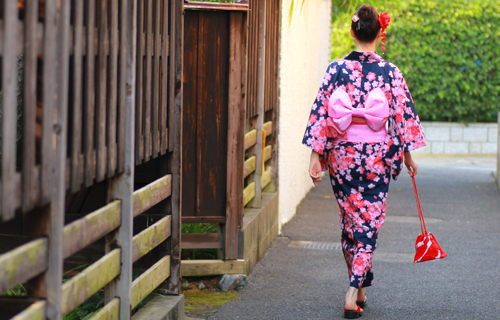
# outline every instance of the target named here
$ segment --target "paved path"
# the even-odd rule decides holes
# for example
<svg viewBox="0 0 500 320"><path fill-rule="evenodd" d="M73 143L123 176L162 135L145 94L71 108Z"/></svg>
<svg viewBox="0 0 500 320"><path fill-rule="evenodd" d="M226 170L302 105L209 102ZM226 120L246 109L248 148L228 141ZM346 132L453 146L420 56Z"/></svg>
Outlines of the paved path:
<svg viewBox="0 0 500 320"><path fill-rule="evenodd" d="M417 180L424 216L428 217L427 227L436 237L449 256L444 260L413 264L414 242L420 228L410 177L404 172L397 182L391 181L386 221L380 232L378 247L374 255L375 285L367 290L368 304L362 319L500 319L500 195L492 174L496 166L495 158L447 157L420 157L415 159L420 166ZM275 241L249 277L249 283L237 300L225 305L208 319L341 319L344 295L348 285L348 277L342 251L334 248L330 250L296 248L288 246L295 241L338 243L340 239L337 204L334 200L331 188L325 179L318 188L313 189L298 207L296 216L283 227L281 235Z"/></svg>

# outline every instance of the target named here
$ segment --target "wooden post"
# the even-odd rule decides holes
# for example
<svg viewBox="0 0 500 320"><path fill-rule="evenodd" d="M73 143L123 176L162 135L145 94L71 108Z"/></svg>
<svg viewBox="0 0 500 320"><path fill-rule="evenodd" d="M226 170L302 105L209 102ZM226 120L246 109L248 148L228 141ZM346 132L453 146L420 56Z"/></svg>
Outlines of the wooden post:
<svg viewBox="0 0 500 320"><path fill-rule="evenodd" d="M242 95L244 86L243 73L243 65L244 45L242 45L243 37L242 38L244 17L242 12L230 12L229 71L228 110L227 171L227 185L226 190L227 194L226 207L226 222L223 227L225 259L238 259L238 230L239 218L242 214L243 206L243 174L244 152L244 123L245 109L244 100Z"/></svg>
<svg viewBox="0 0 500 320"><path fill-rule="evenodd" d="M261 207L261 195L262 191L261 184L261 178L263 170L262 164L263 150L263 135L264 105L265 79L265 40L266 18L266 0L260 0L259 9L259 31L258 70L257 116L251 119L250 120L250 130L257 129L257 142L254 147L256 158L256 169L253 178L256 185L255 197L249 202L248 207L259 208Z"/></svg>
<svg viewBox="0 0 500 320"><path fill-rule="evenodd" d="M121 249L121 261L120 276L109 283L106 287L107 292L106 297L106 303L116 297L120 298L119 319L124 320L130 319L131 315L132 258L133 216L133 197L135 149L134 138L135 133L134 130L125 130L125 137L124 152L125 156L124 163L124 172L110 181L109 189L110 197L121 200L121 223L116 236L117 244ZM123 8L120 19L123 26L127 26L120 32L126 32L126 69L125 74L126 88L125 105L119 107L125 112L125 128L133 128L135 124L135 104L136 42L137 42L136 31L137 26L136 19L137 0L128 0L122 2ZM107 249L111 247L108 240Z"/></svg>

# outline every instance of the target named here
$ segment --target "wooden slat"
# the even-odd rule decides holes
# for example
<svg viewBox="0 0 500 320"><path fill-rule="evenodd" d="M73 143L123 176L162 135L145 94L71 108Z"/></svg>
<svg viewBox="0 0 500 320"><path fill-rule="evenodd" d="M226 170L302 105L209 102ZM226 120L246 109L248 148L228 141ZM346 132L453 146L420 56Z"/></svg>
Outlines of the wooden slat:
<svg viewBox="0 0 500 320"><path fill-rule="evenodd" d="M254 156L252 156L244 162L244 163L243 177L245 178L250 174L255 171L256 161L256 157Z"/></svg>
<svg viewBox="0 0 500 320"><path fill-rule="evenodd" d="M84 175L86 187L92 185L95 177L94 139L95 99L95 28L87 28L86 29L87 34L85 66L84 75L84 114L86 118L83 136L83 149L85 156L85 173ZM86 26L95 26L95 0L89 0L85 2L86 22Z"/></svg>
<svg viewBox="0 0 500 320"><path fill-rule="evenodd" d="M271 159L272 153L272 146L269 145L264 148L263 158L264 162L269 161L267 160Z"/></svg>
<svg viewBox="0 0 500 320"><path fill-rule="evenodd" d="M167 175L163 177L140 189L135 191L133 196L134 202L134 209L133 213L134 217L142 213L170 196L172 192L172 175Z"/></svg>
<svg viewBox="0 0 500 320"><path fill-rule="evenodd" d="M152 95L153 75L152 54L154 53L153 48L153 0L145 0L146 12L145 24L146 30L146 44L145 53L146 57L145 72L145 83L144 112L144 162L149 161L152 153L152 138L151 134L152 108Z"/></svg>
<svg viewBox="0 0 500 320"><path fill-rule="evenodd" d="M72 77L71 81L72 91L71 103L72 107L72 131L70 136L71 146L71 191L74 192L78 191L81 187L83 174L81 167L80 159L82 142L82 81L83 79L82 74L83 58L82 54L83 40L84 0L75 0L73 8L73 32L74 48L72 68Z"/></svg>
<svg viewBox="0 0 500 320"><path fill-rule="evenodd" d="M269 169L265 171L261 178L261 188L263 188L267 186L271 181L272 175L272 171L270 167Z"/></svg>
<svg viewBox="0 0 500 320"><path fill-rule="evenodd" d="M63 294L62 309L63 315L67 315L78 306L113 279L120 274L120 249L115 249L107 254L77 275L63 284L62 288Z"/></svg>
<svg viewBox="0 0 500 320"><path fill-rule="evenodd" d="M111 0L110 3L110 16L111 20L110 22L109 61L109 79L107 85L107 104L106 102L108 119L107 132L107 176L112 177L115 173L117 166L117 145L116 141L117 133L117 94L118 87L117 83L118 71L118 56L119 44L118 39L119 35L118 24L118 0Z"/></svg>
<svg viewBox="0 0 500 320"><path fill-rule="evenodd" d="M143 125L144 99L144 65L145 43L144 16L146 1L137 1L137 56L136 69L137 67L136 76L136 89L135 122L135 163L140 165L143 161L144 154Z"/></svg>
<svg viewBox="0 0 500 320"><path fill-rule="evenodd" d="M47 255L47 247L48 243L47 239L37 239L39 240L34 240L15 249L0 255L0 294L10 289L20 283L29 280L45 271L47 267L47 263L46 259Z"/></svg>
<svg viewBox="0 0 500 320"><path fill-rule="evenodd" d="M257 140L257 130L255 129L245 134L245 138L244 147L245 150L256 144Z"/></svg>
<svg viewBox="0 0 500 320"><path fill-rule="evenodd" d="M263 124L263 130L267 131L266 132L266 136L268 136L272 134L273 132L273 125L272 121L269 121Z"/></svg>
<svg viewBox="0 0 500 320"><path fill-rule="evenodd" d="M185 10L186 9L196 9L215 10L238 11L248 11L249 9L249 4L247 3L211 3L195 2L191 1L187 1L184 5Z"/></svg>
<svg viewBox="0 0 500 320"><path fill-rule="evenodd" d="M118 133L117 158L118 156L117 165L118 172L123 172L125 163L125 126L126 104L127 93L126 88L127 64L127 37L128 33L126 32L127 18L127 1L119 1L120 11L120 30L119 57L119 65L118 69L119 73L118 78Z"/></svg>
<svg viewBox="0 0 500 320"><path fill-rule="evenodd" d="M121 201L117 200L89 214L84 217L69 224L64 227L64 249L63 254L64 258L68 258L68 257L89 245L120 226L121 220Z"/></svg>
<svg viewBox="0 0 500 320"><path fill-rule="evenodd" d="M36 97L37 79L37 50L36 46L38 14L38 0L32 0L26 3L25 32L25 51L23 59L23 72L24 82L23 95L24 103L23 116L24 120L23 125L22 181L22 208L23 212L27 212L33 209L36 199L35 188L36 178L33 174L33 169L36 163L36 130L36 108L37 101Z"/></svg>
<svg viewBox="0 0 500 320"><path fill-rule="evenodd" d="M167 115L169 108L173 108L173 91L170 95L169 88L169 77L174 75L173 71L171 76L169 73L168 63L169 55L169 24L170 20L169 13L169 4L167 0L162 0L161 31L161 41L162 41L160 66L161 72L161 86L159 87L160 93L160 106L159 104L160 112L160 153L161 155L165 154L168 146L167 133ZM171 70L175 70L172 67Z"/></svg>
<svg viewBox="0 0 500 320"><path fill-rule="evenodd" d="M153 32L153 38L154 54L152 76L152 115L151 119L152 135L152 158L158 157L160 140L158 123L161 118L159 111L160 95L160 78L161 74L160 65L160 58L162 42L160 35L160 17L162 1L154 1L154 6L153 11L154 17Z"/></svg>
<svg viewBox="0 0 500 320"><path fill-rule="evenodd" d="M210 276L226 274L245 274L245 260L228 260L227 261L221 260L183 260L181 266L181 274L183 277Z"/></svg>
<svg viewBox="0 0 500 320"><path fill-rule="evenodd" d="M104 42L108 35L108 1L98 1L99 6L98 11L98 52L97 79L96 96L97 104L96 108L97 142L97 166L96 183L105 179L107 164L106 139L106 101L107 71L107 64L108 58L106 53L107 49Z"/></svg>
<svg viewBox="0 0 500 320"><path fill-rule="evenodd" d="M200 249L223 248L223 237L221 233L213 233L195 234L183 233L181 236L181 249Z"/></svg>
<svg viewBox="0 0 500 320"><path fill-rule="evenodd" d="M133 262L138 260L168 238L171 234L171 216L165 216L161 220L144 230L140 233L133 237L133 251L132 258Z"/></svg>
<svg viewBox="0 0 500 320"><path fill-rule="evenodd" d="M1 151L2 160L1 164L2 176L2 189L0 209L0 216L4 222L11 219L15 216L15 187L12 181L14 180L16 172L16 153L17 109L17 57L16 53L18 32L17 14L17 6L15 1L6 1L3 7L4 14L3 21L4 32L3 45L5 49L2 58L2 90L3 96L2 133L2 142Z"/></svg>
<svg viewBox="0 0 500 320"><path fill-rule="evenodd" d="M170 256L165 256L156 263L149 269L142 274L138 278L133 281L132 286L132 298L131 305L133 309L150 293L164 281L170 276Z"/></svg>
<svg viewBox="0 0 500 320"><path fill-rule="evenodd" d="M108 303L97 313L90 318L90 320L112 320L119 319L119 310L120 300L119 298L115 298Z"/></svg>
<svg viewBox="0 0 500 320"><path fill-rule="evenodd" d="M213 223L224 224L226 221L226 217L222 216L183 216L182 219L182 223Z"/></svg>
<svg viewBox="0 0 500 320"><path fill-rule="evenodd" d="M256 192L256 184L257 183L253 182L246 187L245 188L243 192L243 202L244 206L248 204L255 196Z"/></svg>
<svg viewBox="0 0 500 320"><path fill-rule="evenodd" d="M12 318L10 319L13 320L44 320L45 318L45 312L46 302L44 301L39 301L34 303L26 309Z"/></svg>

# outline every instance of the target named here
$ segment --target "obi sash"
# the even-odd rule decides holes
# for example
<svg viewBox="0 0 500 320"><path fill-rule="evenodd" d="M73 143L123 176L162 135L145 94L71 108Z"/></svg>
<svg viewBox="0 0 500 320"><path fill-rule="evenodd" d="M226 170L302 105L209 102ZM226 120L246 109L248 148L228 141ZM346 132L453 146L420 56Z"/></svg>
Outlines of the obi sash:
<svg viewBox="0 0 500 320"><path fill-rule="evenodd" d="M366 99L364 108L353 108L351 100L344 88L339 88L331 95L328 105L328 117L326 121L326 128L327 136L335 139L339 141L362 142L381 142L385 141L387 134L386 123L390 114L389 105L384 93L380 88L376 88L369 92Z"/></svg>

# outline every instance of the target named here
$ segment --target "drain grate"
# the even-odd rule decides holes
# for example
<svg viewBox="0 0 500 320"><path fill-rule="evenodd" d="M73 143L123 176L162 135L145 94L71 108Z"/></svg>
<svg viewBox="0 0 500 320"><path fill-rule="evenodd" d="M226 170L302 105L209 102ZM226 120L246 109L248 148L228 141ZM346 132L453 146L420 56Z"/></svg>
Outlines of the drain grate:
<svg viewBox="0 0 500 320"><path fill-rule="evenodd" d="M342 247L340 243L326 243L322 242L304 241L291 241L288 246L289 247L308 249L325 250L342 250Z"/></svg>

